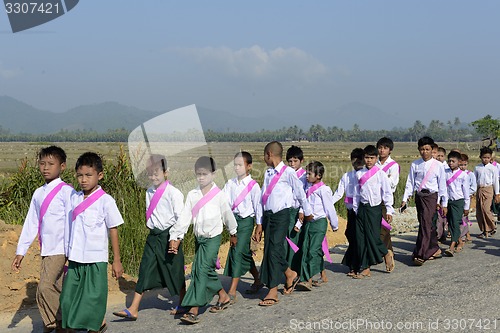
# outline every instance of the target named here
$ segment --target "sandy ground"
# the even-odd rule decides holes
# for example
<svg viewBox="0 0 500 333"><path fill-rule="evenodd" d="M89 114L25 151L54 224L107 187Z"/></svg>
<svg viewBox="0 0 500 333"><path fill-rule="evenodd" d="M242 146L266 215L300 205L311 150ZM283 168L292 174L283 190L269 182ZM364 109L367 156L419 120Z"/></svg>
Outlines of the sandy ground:
<svg viewBox="0 0 500 333"><path fill-rule="evenodd" d="M23 261L19 272L12 271L11 264L15 254L17 243L22 227L18 225L9 225L0 220L0 300L0 312L4 314L3 318L10 318L17 312L21 312L36 307L35 295L39 279L39 272L41 259L38 245L35 241L30 248ZM118 282L111 277L110 265L108 270L109 282L109 304L119 304L123 303L124 299L133 294L136 279L126 274ZM346 242L344 234L346 223L345 219L339 218L339 232L332 232L329 227L327 234L330 248ZM222 267L224 267L229 246L229 242L220 247L219 255ZM255 261L259 263L262 259L263 249L263 242L255 245ZM187 266L186 274L190 273L191 264Z"/></svg>

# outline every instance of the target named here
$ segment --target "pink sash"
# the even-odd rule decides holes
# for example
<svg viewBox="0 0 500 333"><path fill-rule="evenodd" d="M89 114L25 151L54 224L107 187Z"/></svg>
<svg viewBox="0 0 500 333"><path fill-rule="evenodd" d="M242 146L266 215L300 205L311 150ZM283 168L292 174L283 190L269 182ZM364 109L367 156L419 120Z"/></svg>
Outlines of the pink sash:
<svg viewBox="0 0 500 333"><path fill-rule="evenodd" d="M205 195L198 201L192 209L192 214L193 220L197 216L199 212L204 206L206 204L218 194L221 190L216 186L215 186Z"/></svg>
<svg viewBox="0 0 500 333"><path fill-rule="evenodd" d="M107 193L101 188L100 188L88 197L81 202L73 211L72 216L72 221L74 221L78 215L82 213L89 207L105 194Z"/></svg>
<svg viewBox="0 0 500 333"><path fill-rule="evenodd" d="M419 187L418 191L421 191L423 187L428 180L433 171L439 163L437 160L434 160L433 163L425 175Z"/></svg>
<svg viewBox="0 0 500 333"><path fill-rule="evenodd" d="M333 263L333 261L330 255L329 251L329 247L327 239L326 235L322 243L322 248L323 252L326 257L326 260L331 263Z"/></svg>
<svg viewBox="0 0 500 333"><path fill-rule="evenodd" d="M295 253L299 250L298 246L294 243L293 242L292 240L287 237L286 238L286 239L289 245L294 252Z"/></svg>
<svg viewBox="0 0 500 333"><path fill-rule="evenodd" d="M372 177L380 170L377 166L373 166L372 168L368 170L365 174L363 174L359 180L360 187L361 186L362 186Z"/></svg>
<svg viewBox="0 0 500 333"><path fill-rule="evenodd" d="M265 205L272 191L275 186L286 169L287 167L285 164L278 173L274 175L274 176L270 183L266 189L265 193L262 196L262 201L263 205Z"/></svg>
<svg viewBox="0 0 500 333"><path fill-rule="evenodd" d="M70 186L64 182L61 182L53 188L45 198L41 206L39 215L38 232L38 237L40 249L42 248L42 244L41 227L44 215L45 215L49 206L51 202L58 193L59 193L63 186L67 185Z"/></svg>
<svg viewBox="0 0 500 333"><path fill-rule="evenodd" d="M307 191L306 196L308 198L319 188L324 185L326 185L322 182L319 182L309 188Z"/></svg>
<svg viewBox="0 0 500 333"><path fill-rule="evenodd" d="M159 202L167 187L169 183L169 181L165 181L157 188L151 200L148 208L146 212L146 221L148 221Z"/></svg>
<svg viewBox="0 0 500 333"><path fill-rule="evenodd" d="M387 172L394 164L398 164L394 161L389 162L387 165L384 166L382 170L385 172Z"/></svg>
<svg viewBox="0 0 500 333"><path fill-rule="evenodd" d="M497 161L496 160L491 163L493 166L497 166Z"/></svg>
<svg viewBox="0 0 500 333"><path fill-rule="evenodd" d="M237 197L234 202L232 206L232 211L234 211L237 206L242 202L243 202L245 198L251 191L254 185L258 183L254 180L251 180L249 183L242 191Z"/></svg>
<svg viewBox="0 0 500 333"><path fill-rule="evenodd" d="M349 204L353 204L353 197L348 197L346 196L344 200L344 203Z"/></svg>
<svg viewBox="0 0 500 333"><path fill-rule="evenodd" d="M304 169L298 169L300 170L296 171L297 177L299 178L307 171Z"/></svg>
<svg viewBox="0 0 500 333"><path fill-rule="evenodd" d="M446 186L448 186L459 177L462 172L463 171L459 169L451 178L446 181Z"/></svg>
<svg viewBox="0 0 500 333"><path fill-rule="evenodd" d="M392 228L392 226L382 217L381 223L382 227L383 227L388 230L390 231Z"/></svg>

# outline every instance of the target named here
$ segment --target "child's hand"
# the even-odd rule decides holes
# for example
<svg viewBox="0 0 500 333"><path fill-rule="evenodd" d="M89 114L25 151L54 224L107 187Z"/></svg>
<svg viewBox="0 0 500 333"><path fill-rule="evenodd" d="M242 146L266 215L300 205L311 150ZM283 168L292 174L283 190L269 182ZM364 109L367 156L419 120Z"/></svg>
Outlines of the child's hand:
<svg viewBox="0 0 500 333"><path fill-rule="evenodd" d="M312 214L308 216L307 216L304 218L306 222L308 221L312 221L313 219L314 218Z"/></svg>
<svg viewBox="0 0 500 333"><path fill-rule="evenodd" d="M123 267L121 261L114 261L112 265L112 276L116 279L120 279L118 278L122 277L124 270L123 272Z"/></svg>
<svg viewBox="0 0 500 333"><path fill-rule="evenodd" d="M172 240L169 242L169 246L168 253L178 254L178 249L180 245L180 240Z"/></svg>
<svg viewBox="0 0 500 333"><path fill-rule="evenodd" d="M235 246L236 248L237 240L237 235L235 234L233 235L231 235L230 238L230 246L234 248Z"/></svg>
<svg viewBox="0 0 500 333"><path fill-rule="evenodd" d="M385 220L390 224L392 221L392 215L387 214Z"/></svg>
<svg viewBox="0 0 500 333"><path fill-rule="evenodd" d="M253 236L252 237L253 240L258 243L261 241L262 235L262 225L260 224L258 224L256 228Z"/></svg>
<svg viewBox="0 0 500 333"><path fill-rule="evenodd" d="M500 194L498 194L496 195L494 200L496 204L500 203Z"/></svg>
<svg viewBox="0 0 500 333"><path fill-rule="evenodd" d="M13 271L18 272L21 268L21 263L24 257L25 256L20 255L16 255L16 256L13 261L11 266Z"/></svg>
<svg viewBox="0 0 500 333"><path fill-rule="evenodd" d="M442 208L443 215L441 216L446 217L447 215L447 207L442 207Z"/></svg>
<svg viewBox="0 0 500 333"><path fill-rule="evenodd" d="M301 222L304 221L304 214L300 212L299 211L298 218Z"/></svg>
<svg viewBox="0 0 500 333"><path fill-rule="evenodd" d="M300 231L300 229L296 226L294 226L293 230L297 233L301 232Z"/></svg>
<svg viewBox="0 0 500 333"><path fill-rule="evenodd" d="M468 217L469 213L469 210L464 210L463 213L464 216L467 217Z"/></svg>

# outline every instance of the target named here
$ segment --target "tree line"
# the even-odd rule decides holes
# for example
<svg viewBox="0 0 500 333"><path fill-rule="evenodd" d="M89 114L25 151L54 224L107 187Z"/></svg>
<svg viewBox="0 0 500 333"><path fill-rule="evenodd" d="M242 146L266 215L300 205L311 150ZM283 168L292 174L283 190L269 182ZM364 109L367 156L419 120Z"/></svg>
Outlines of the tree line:
<svg viewBox="0 0 500 333"><path fill-rule="evenodd" d="M376 141L381 137L387 136L398 142L411 142L416 141L422 136L427 135L440 142L469 142L487 139L494 140L500 135L500 120L488 115L471 123L462 123L458 117L451 121L443 122L439 120L431 120L427 126L418 119L411 128L394 128L390 130L363 130L356 124L348 130L334 126L330 127L324 127L320 124L312 125L306 130L297 126L284 127L276 130L262 130L254 132L221 132L207 129L204 133L206 141L213 142L267 142L275 140L282 141L314 141L333 142L338 141L363 142ZM91 130L78 130L74 131L62 130L53 134L12 133L0 126L0 142L127 142L130 131L123 128L110 130L106 132L99 132Z"/></svg>

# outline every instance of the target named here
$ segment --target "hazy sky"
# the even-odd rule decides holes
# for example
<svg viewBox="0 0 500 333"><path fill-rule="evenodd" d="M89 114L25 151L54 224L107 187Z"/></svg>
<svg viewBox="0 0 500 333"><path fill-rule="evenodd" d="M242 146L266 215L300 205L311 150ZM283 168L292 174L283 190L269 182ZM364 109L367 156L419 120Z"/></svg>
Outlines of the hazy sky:
<svg viewBox="0 0 500 333"><path fill-rule="evenodd" d="M459 0L425 1L329 1L178 1L156 0L135 1L113 0L82 0L72 11L53 21L25 32L12 34L5 11L0 13L0 95L8 95L41 109L60 112L79 105L113 101L154 111L166 111L193 103L211 109L256 116L272 113L300 118L315 112L328 112L351 102L363 103L411 120L421 119L426 125L431 119L450 120L457 116L468 122L489 114L500 117L500 1L463 1Z"/></svg>

